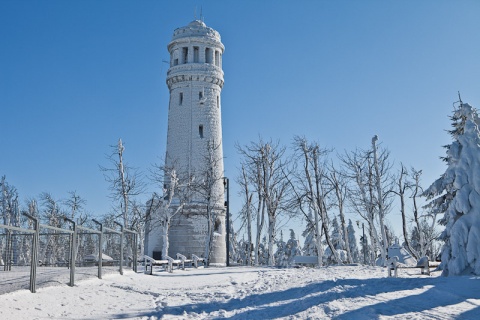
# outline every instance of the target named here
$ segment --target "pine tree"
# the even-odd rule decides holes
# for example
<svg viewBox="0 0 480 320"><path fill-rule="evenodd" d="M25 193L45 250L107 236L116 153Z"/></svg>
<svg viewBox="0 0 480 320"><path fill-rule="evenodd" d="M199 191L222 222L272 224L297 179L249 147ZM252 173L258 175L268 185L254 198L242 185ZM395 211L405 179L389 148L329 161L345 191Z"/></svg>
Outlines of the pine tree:
<svg viewBox="0 0 480 320"><path fill-rule="evenodd" d="M453 129L449 132L453 139L452 143L446 147L448 155L443 159L448 166L444 174L431 185L423 194L431 202L427 205L435 212L445 214L440 222L446 227L439 238L444 241L441 255L443 271L443 275L453 275L473 273L480 276L480 133L479 128L480 122L476 109L460 101L460 105L451 118Z"/></svg>
<svg viewBox="0 0 480 320"><path fill-rule="evenodd" d="M298 256L302 254L300 245L298 239L296 239L296 235L293 229L290 229L290 238L286 244L285 255L287 261L287 265L291 265L296 255L297 256Z"/></svg>
<svg viewBox="0 0 480 320"><path fill-rule="evenodd" d="M315 239L315 230L314 225L312 222L313 220L311 211L309 211L309 219L307 220L307 224L305 229L302 234L302 235L305 239L304 243L303 252L305 256L317 256L317 251Z"/></svg>
<svg viewBox="0 0 480 320"><path fill-rule="evenodd" d="M347 228L348 234L348 240L352 257L353 262L355 263L360 262L359 252L357 244L357 240L355 236L355 232L354 227L351 220L349 218L349 223Z"/></svg>
<svg viewBox="0 0 480 320"><path fill-rule="evenodd" d="M333 245L336 250L345 250L345 246L343 238L343 232L338 223L337 217L335 217L332 222L332 230L331 237Z"/></svg>
<svg viewBox="0 0 480 320"><path fill-rule="evenodd" d="M278 266L287 266L286 249L286 244L283 239L283 232L281 229L280 234L280 240L276 241L277 250L275 254L275 259L277 267Z"/></svg>

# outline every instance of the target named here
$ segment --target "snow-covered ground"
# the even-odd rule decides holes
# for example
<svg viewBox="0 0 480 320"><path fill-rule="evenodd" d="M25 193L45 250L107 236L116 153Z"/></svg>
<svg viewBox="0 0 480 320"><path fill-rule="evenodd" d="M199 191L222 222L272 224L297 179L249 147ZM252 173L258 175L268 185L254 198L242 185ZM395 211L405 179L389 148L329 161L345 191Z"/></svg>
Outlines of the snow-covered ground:
<svg viewBox="0 0 480 320"><path fill-rule="evenodd" d="M35 295L26 290L0 295L0 319L215 319L219 318L242 319L271 319L276 318L299 319L389 319L480 319L480 278L467 276L453 277L439 277L439 272L434 272L431 276L421 275L419 269L400 270L399 278L388 278L385 268L364 266L332 266L334 267L287 269L235 267L176 270L172 273L158 271L151 275L129 271L122 276L118 274L105 275L102 279L79 280L74 288L63 285L40 288Z"/></svg>

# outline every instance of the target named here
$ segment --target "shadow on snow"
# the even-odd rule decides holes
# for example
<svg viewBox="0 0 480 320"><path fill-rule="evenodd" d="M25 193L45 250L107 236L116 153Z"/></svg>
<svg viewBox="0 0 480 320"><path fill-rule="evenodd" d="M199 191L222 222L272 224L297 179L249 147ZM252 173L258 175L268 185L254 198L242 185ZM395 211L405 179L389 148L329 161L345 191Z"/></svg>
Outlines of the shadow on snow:
<svg viewBox="0 0 480 320"><path fill-rule="evenodd" d="M413 312L425 312L431 309L456 304L471 298L480 299L480 289L474 297L467 297L462 295L462 285L472 285L471 280L467 282L462 281L452 289L452 282L442 278L381 278L379 279L341 279L318 282L285 290L248 295L242 298L234 298L227 301L215 301L171 307L167 306L157 311L148 311L132 314L119 314L114 318L144 317L169 315L174 316L186 315L186 313L207 314L220 310L236 313L229 319L264 318L270 318L283 317L296 314L317 306L341 299L349 299L400 291L418 289L428 286L433 286L422 293L380 302L349 311L337 316L338 319L356 319L377 318L381 315L392 316ZM475 318L480 314L480 309L477 307L460 315L458 319ZM330 308L326 306L325 313L330 313Z"/></svg>

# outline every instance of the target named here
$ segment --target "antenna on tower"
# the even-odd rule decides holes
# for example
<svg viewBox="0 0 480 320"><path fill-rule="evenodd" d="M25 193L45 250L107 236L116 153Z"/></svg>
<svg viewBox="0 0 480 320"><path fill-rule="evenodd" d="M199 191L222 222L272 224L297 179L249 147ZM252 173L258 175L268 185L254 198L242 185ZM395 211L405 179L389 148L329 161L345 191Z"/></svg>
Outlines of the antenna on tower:
<svg viewBox="0 0 480 320"><path fill-rule="evenodd" d="M204 21L203 14L203 6L201 6L200 13L200 19L203 23L204 22L203 19Z"/></svg>
<svg viewBox="0 0 480 320"><path fill-rule="evenodd" d="M194 20L197 20L196 12L197 10L197 6L195 6L194 13Z"/></svg>

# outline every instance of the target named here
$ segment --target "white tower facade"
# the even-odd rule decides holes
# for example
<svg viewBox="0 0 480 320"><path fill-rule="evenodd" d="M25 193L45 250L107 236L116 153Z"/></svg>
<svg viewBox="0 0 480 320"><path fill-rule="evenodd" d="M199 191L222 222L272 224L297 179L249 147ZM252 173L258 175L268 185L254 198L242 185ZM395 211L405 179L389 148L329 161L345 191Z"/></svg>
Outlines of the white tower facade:
<svg viewBox="0 0 480 320"><path fill-rule="evenodd" d="M206 26L203 21L196 20L185 26L175 30L171 42L167 45L170 56L170 67L167 73L167 83L170 93L166 156L165 164L167 168L175 168L178 176L193 178L191 195L186 205L172 220L169 235L169 255L173 257L178 253L188 256L192 254L204 257L206 250L208 223L208 210L215 217L211 224L213 235L209 261L211 265L226 265L224 187L222 178L224 174L221 117L221 92L224 82L222 67L222 57L224 49L219 33L213 29ZM152 232L147 239L148 247L146 252L155 255L150 251L161 250L161 236ZM178 207L179 200L174 201Z"/></svg>

